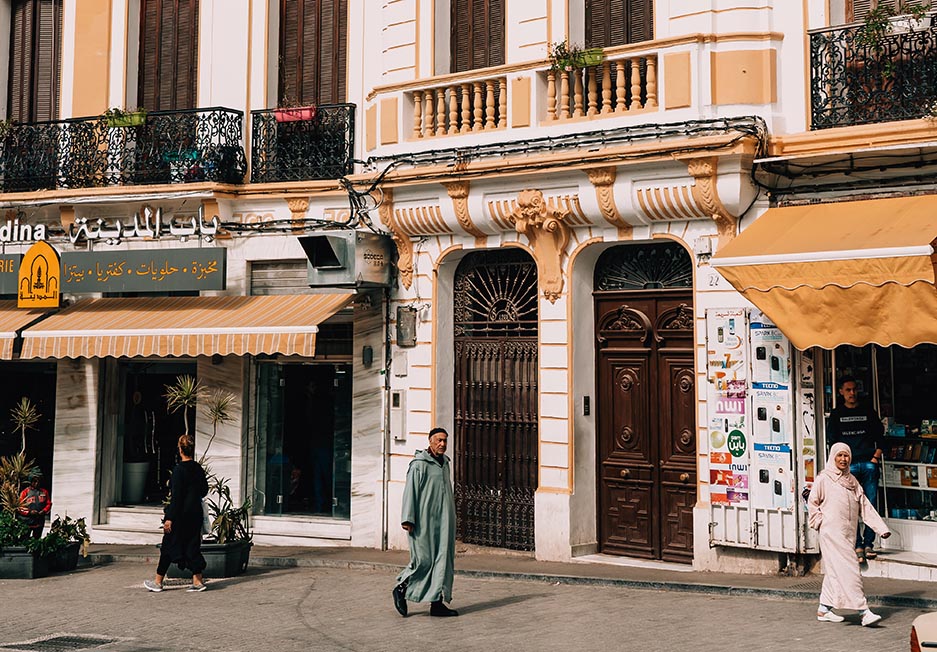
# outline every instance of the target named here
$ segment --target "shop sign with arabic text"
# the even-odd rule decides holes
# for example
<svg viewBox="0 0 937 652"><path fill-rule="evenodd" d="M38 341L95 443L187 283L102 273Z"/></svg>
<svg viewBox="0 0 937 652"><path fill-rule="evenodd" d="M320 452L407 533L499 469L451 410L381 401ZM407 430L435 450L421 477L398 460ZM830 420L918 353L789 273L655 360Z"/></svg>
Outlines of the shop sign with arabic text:
<svg viewBox="0 0 937 652"><path fill-rule="evenodd" d="M116 252L66 252L61 255L62 291L71 293L106 292L148 292L224 290L226 277L226 249L222 247L152 250L135 250Z"/></svg>

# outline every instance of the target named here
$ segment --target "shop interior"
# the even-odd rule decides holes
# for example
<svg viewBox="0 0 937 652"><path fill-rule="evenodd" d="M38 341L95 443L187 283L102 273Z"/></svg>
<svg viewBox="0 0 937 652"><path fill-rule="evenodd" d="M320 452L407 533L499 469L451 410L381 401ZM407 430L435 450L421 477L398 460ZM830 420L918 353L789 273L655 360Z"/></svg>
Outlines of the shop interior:
<svg viewBox="0 0 937 652"><path fill-rule="evenodd" d="M937 345L925 344L910 348L870 344L863 347L841 346L827 353L824 384L824 402L826 415L835 405L839 397L836 391L837 379L847 375L855 377L860 396L860 402L871 403L884 422L883 467L877 508L880 513L894 519L937 521Z"/></svg>

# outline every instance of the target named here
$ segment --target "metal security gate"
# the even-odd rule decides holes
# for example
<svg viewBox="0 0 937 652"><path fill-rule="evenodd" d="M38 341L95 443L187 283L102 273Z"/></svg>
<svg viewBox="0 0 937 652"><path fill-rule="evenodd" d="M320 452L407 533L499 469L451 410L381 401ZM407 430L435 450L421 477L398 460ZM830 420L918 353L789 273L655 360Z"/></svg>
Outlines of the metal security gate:
<svg viewBox="0 0 937 652"><path fill-rule="evenodd" d="M525 252L511 250L469 254L460 264L455 277L454 315L455 355L455 422L454 443L456 508L458 519L457 538L466 543L523 550L534 550L534 496L537 480L538 413L537 316L537 282L536 265Z"/></svg>

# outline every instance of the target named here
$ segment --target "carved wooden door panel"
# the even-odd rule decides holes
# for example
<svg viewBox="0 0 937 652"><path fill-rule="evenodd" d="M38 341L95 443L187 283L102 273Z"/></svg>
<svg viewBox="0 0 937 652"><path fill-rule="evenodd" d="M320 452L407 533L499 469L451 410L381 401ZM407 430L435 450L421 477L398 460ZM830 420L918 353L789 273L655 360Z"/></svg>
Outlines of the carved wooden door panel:
<svg viewBox="0 0 937 652"><path fill-rule="evenodd" d="M692 560L692 509L696 500L696 444L692 292L686 288L690 280L684 273L678 283L660 284L646 279L663 275L677 263L679 270L693 269L683 250L643 257L641 269L645 272L641 289L619 289L635 272L621 261L632 263L637 247L623 247L610 250L612 255L603 255L597 263L595 301L597 353L597 464L598 535L600 552L687 562Z"/></svg>
<svg viewBox="0 0 937 652"><path fill-rule="evenodd" d="M524 550L534 550L534 498L537 482L538 420L537 295L536 265L525 252L503 250L471 254L461 262L456 274L454 301L455 343L455 427L453 435L457 537L467 543Z"/></svg>

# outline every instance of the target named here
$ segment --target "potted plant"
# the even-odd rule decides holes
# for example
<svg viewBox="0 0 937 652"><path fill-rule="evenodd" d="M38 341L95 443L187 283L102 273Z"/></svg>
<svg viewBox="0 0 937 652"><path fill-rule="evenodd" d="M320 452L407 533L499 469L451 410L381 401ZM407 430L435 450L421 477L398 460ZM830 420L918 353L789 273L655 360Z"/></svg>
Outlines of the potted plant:
<svg viewBox="0 0 937 652"><path fill-rule="evenodd" d="M145 124L146 118L146 111L142 106L132 111L128 111L118 107L111 107L104 112L103 116L106 120L108 127L126 127L139 126Z"/></svg>
<svg viewBox="0 0 937 652"><path fill-rule="evenodd" d="M35 405L31 402L29 398L24 396L20 400L11 410L10 414L16 430L20 431L21 439L21 452L25 454L26 444L26 434L27 430L36 430L35 424L40 420L40 414Z"/></svg>
<svg viewBox="0 0 937 652"><path fill-rule="evenodd" d="M553 71L571 71L600 64L604 59L604 52L602 48L592 48L584 49L575 44L570 44L565 41L550 44L548 57Z"/></svg>
<svg viewBox="0 0 937 652"><path fill-rule="evenodd" d="M274 111L274 117L277 122L287 122L306 121L313 120L317 114L317 108L315 104L303 104L288 95L284 95L278 106Z"/></svg>
<svg viewBox="0 0 937 652"><path fill-rule="evenodd" d="M86 558L90 539L88 535L84 518L72 519L66 515L62 517L57 515L51 525L49 533L41 539L40 554L48 558L49 570L54 572L69 571L74 570L77 566L79 554Z"/></svg>
<svg viewBox="0 0 937 652"><path fill-rule="evenodd" d="M165 386L166 393L163 395L166 400L167 412L171 414L181 409L183 410L184 434L188 435L190 431L190 411L196 407L199 397L203 390L202 384L191 375L186 374L177 376L175 384Z"/></svg>

